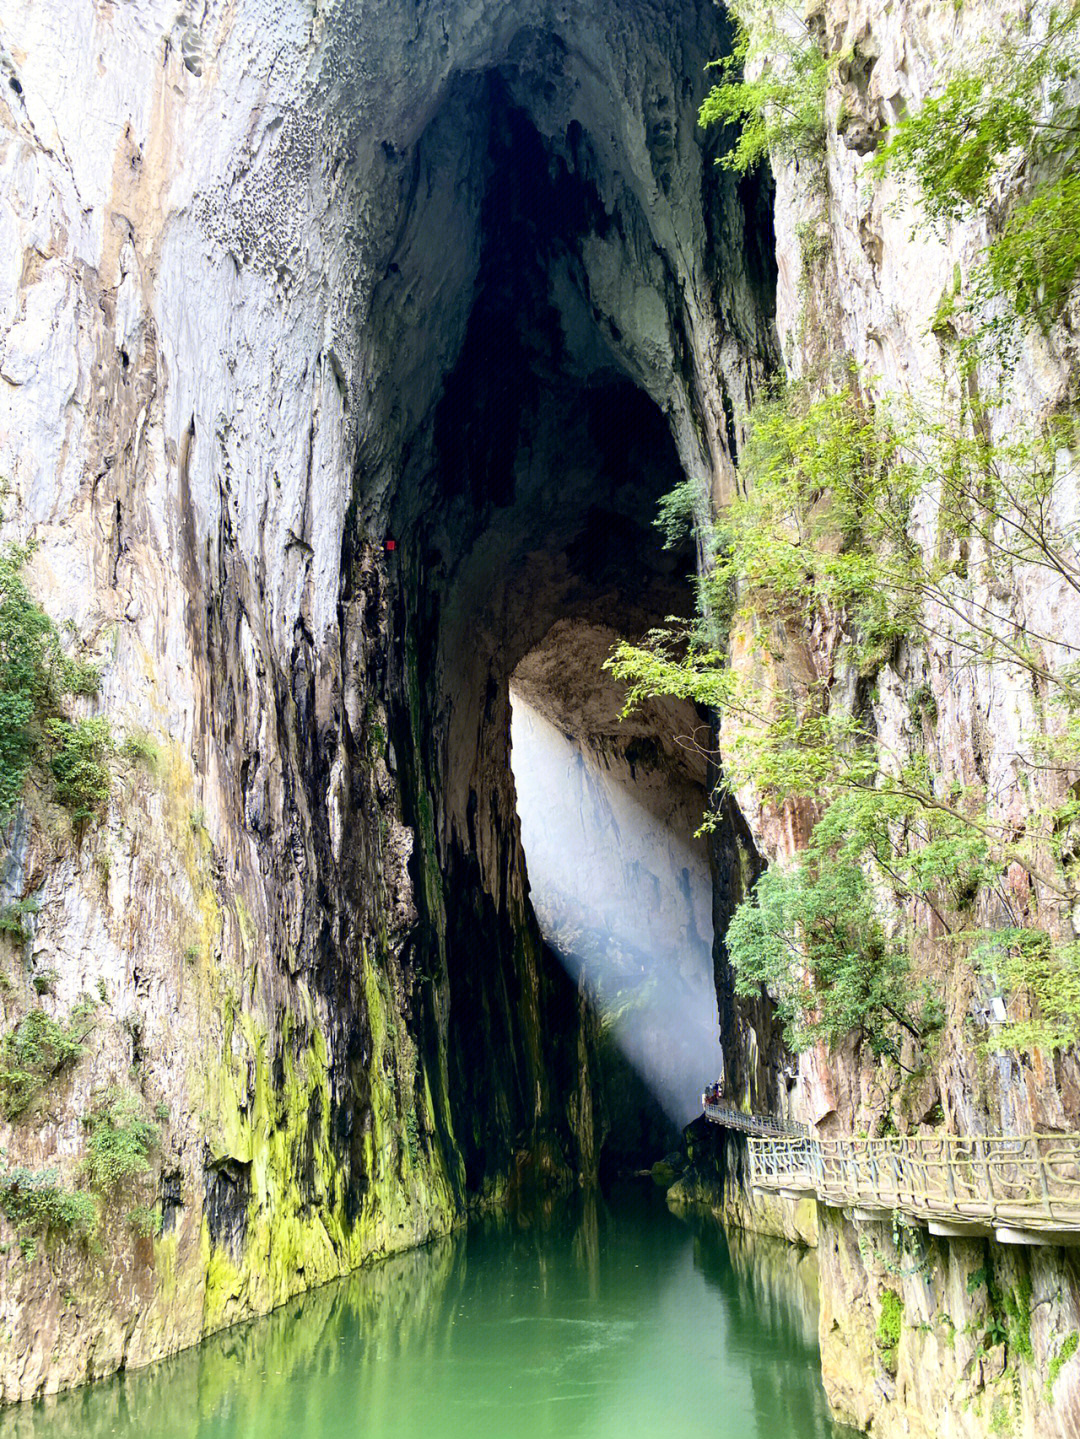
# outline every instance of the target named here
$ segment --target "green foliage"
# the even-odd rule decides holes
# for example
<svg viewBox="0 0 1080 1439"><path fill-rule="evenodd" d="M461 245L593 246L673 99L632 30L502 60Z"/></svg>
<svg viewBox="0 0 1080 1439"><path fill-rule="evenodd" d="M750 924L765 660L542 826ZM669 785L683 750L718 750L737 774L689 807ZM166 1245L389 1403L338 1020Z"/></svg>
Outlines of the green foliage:
<svg viewBox="0 0 1080 1439"><path fill-rule="evenodd" d="M127 1222L137 1236L145 1238L156 1238L161 1235L163 1218L160 1204L136 1206L127 1213Z"/></svg>
<svg viewBox="0 0 1080 1439"><path fill-rule="evenodd" d="M795 235L799 248L800 267L797 287L800 297L805 298L822 263L831 252L831 242L827 233L823 233L821 221L807 220L798 222L795 226Z"/></svg>
<svg viewBox="0 0 1080 1439"><path fill-rule="evenodd" d="M876 1342L883 1365L890 1372L895 1374L897 1365L897 1353L902 1331L904 1306L902 1296L894 1290L885 1289L881 1297L881 1304L876 1332Z"/></svg>
<svg viewBox="0 0 1080 1439"><path fill-rule="evenodd" d="M44 723L58 712L65 694L96 694L98 683L97 670L65 656L57 629L43 609L32 598L22 573L32 550L10 544L0 548L0 825L7 822L21 795L24 780L41 747Z"/></svg>
<svg viewBox="0 0 1080 1439"><path fill-rule="evenodd" d="M969 1296L974 1295L979 1288L989 1285L990 1276L989 1271L984 1265L968 1274L966 1282L966 1288Z"/></svg>
<svg viewBox="0 0 1080 1439"><path fill-rule="evenodd" d="M415 1107L411 1107L405 1115L405 1127L406 1147L411 1161L416 1165L420 1156L420 1145L419 1122Z"/></svg>
<svg viewBox="0 0 1080 1439"><path fill-rule="evenodd" d="M708 493L702 481L688 479L683 481L661 499L655 524L664 536L664 549L674 549L685 539L696 535L707 512Z"/></svg>
<svg viewBox="0 0 1080 1439"><path fill-rule="evenodd" d="M965 404L957 416L896 406L890 414L875 413L847 382L820 394L803 384L776 391L754 406L740 465L740 493L703 541L715 562L701 589L699 622L655 632L640 645L619 644L607 667L629 686L629 707L654 694L685 698L724 717L724 782L730 790L751 785L766 803L801 802L820 816L803 866L764 884L733 926L741 984L767 984L798 1048L821 1037L836 1044L847 1021L881 1052L894 1052L896 1025L925 1036L938 1021L908 989L901 954L919 905L928 908L944 932L1015 863L1062 899L1075 896L1080 874L1075 855L1080 827L1080 662L1049 667L1045 649L1069 642L1021 625L995 601L991 582L1022 564L1080 592L1080 535L1054 498L1075 479L1060 458L1075 438L1067 426L990 444L981 413ZM1028 809L1023 837L990 816L985 792L945 781L933 763L934 692L922 683L911 694L911 752L885 751L866 703L837 703L836 676L846 670L869 682L903 647L908 653L931 640L948 646L957 668L1001 664L1026 672L1057 718L1016 757L1023 782L1056 770L1068 791L1062 802ZM1080 1037L1080 958L1031 930L1023 941L1007 929L991 939L998 978L1011 992L1027 989L1035 1004L1035 1020L1005 1027L1003 1041L1018 1046L1060 1048ZM924 550L908 537L914 507L937 516L938 543ZM826 945L805 926L830 901L845 920ZM887 899L901 923L886 947L870 921L876 906ZM821 672L806 664L814 634L835 636ZM730 644L742 650L738 670L727 662ZM971 945L981 937L966 931L955 938Z"/></svg>
<svg viewBox="0 0 1080 1439"><path fill-rule="evenodd" d="M986 250L986 287L991 294L1008 296L1018 317L1035 319L1045 330L1062 312L1075 287L1080 268L1080 174L1071 171L1040 187L1029 201L1013 208L1000 232Z"/></svg>
<svg viewBox="0 0 1080 1439"><path fill-rule="evenodd" d="M1046 1388L1048 1398L1052 1398L1052 1391L1062 1368L1075 1355L1080 1344L1080 1333L1074 1330L1065 1337L1058 1352L1050 1361L1048 1366Z"/></svg>
<svg viewBox="0 0 1080 1439"><path fill-rule="evenodd" d="M141 764L152 774L158 772L161 756L159 746L147 733L139 731L133 731L126 736L120 748L120 755L131 762Z"/></svg>
<svg viewBox="0 0 1080 1439"><path fill-rule="evenodd" d="M51 967L34 973L31 979L32 987L38 995L48 995L53 993L59 974L56 969Z"/></svg>
<svg viewBox="0 0 1080 1439"><path fill-rule="evenodd" d="M33 1009L0 1040L0 1109L8 1120L14 1120L25 1114L48 1082L76 1062L83 1053L83 1042L88 1032L85 1012L78 1012L67 1025L60 1024L40 1009Z"/></svg>
<svg viewBox="0 0 1080 1439"><path fill-rule="evenodd" d="M967 1291L970 1296L985 1285L988 1302L984 1343L989 1347L1006 1342L1014 1354L1030 1363L1035 1360L1031 1337L1032 1301L1032 1286L1029 1276L1023 1275L1014 1289L1000 1290L989 1267L981 1267L967 1275Z"/></svg>
<svg viewBox="0 0 1080 1439"><path fill-rule="evenodd" d="M23 945L27 943L30 937L29 931L25 922L27 918L36 915L40 909L40 901L37 895L30 895L23 899L9 903L0 908L0 933L9 936L16 944Z"/></svg>
<svg viewBox="0 0 1080 1439"><path fill-rule="evenodd" d="M108 760L114 748L109 721L102 716L71 722L60 717L46 720L45 731L52 744L49 766L54 780L54 793L57 800L69 810L76 825L99 818L107 802L111 785L111 773Z"/></svg>
<svg viewBox="0 0 1080 1439"><path fill-rule="evenodd" d="M100 1192L108 1192L148 1172L150 1153L160 1144L160 1129L147 1117L145 1102L139 1094L124 1086L111 1086L83 1121L89 1133L84 1168L93 1187Z"/></svg>
<svg viewBox="0 0 1080 1439"><path fill-rule="evenodd" d="M1021 153L1035 182L1026 200L1014 206L999 234L990 241L973 299L1002 296L1018 317L1035 319L1045 327L1061 312L1080 272L1080 183L1075 172L1080 135L1080 111L1076 99L1076 81L1080 73L1077 38L1080 7L1072 0L1052 13L1044 35L1001 36L977 61L950 77L941 92L904 116L871 162L870 172L879 178L889 168L917 185L925 214L934 225L988 210L996 188Z"/></svg>
<svg viewBox="0 0 1080 1439"><path fill-rule="evenodd" d="M57 1231L66 1236L90 1235L98 1225L98 1211L92 1197L84 1192L64 1188L59 1182L58 1170L52 1169L36 1171L20 1167L0 1171L0 1209L17 1228L41 1231Z"/></svg>
<svg viewBox="0 0 1080 1439"><path fill-rule="evenodd" d="M1038 1049L1048 1052L1066 1049L1075 1043L1080 1032L1080 942L1057 946L1048 932L1035 928L1005 927L981 937L975 952L976 959L1004 996L1026 993L1034 1010L1032 1018L1008 1023L998 1028L993 1041L993 1048Z"/></svg>
<svg viewBox="0 0 1080 1439"><path fill-rule="evenodd" d="M737 18L732 54L713 64L720 76L700 108L699 121L702 127L720 124L738 127L734 146L718 161L722 166L741 174L772 157L799 159L822 155L825 143L825 96L831 65L817 41L793 7L778 4L758 5L747 24Z"/></svg>
<svg viewBox="0 0 1080 1439"><path fill-rule="evenodd" d="M834 1048L854 1031L878 1054L898 1055L901 1029L920 1039L934 1018L913 985L904 948L886 939L866 875L858 865L817 846L806 852L798 865L788 871L772 868L760 878L751 896L735 910L725 939L736 974L735 989L743 997L754 997L762 984L775 1001L788 1046L797 1053L822 1040Z"/></svg>
<svg viewBox="0 0 1080 1439"><path fill-rule="evenodd" d="M1034 1363L1034 1352L1031 1337L1032 1299L1031 1279L1024 1274L1014 1289L1006 1289L1000 1294L999 1303L1006 1319L1007 1339L1010 1350L1019 1358L1029 1363Z"/></svg>

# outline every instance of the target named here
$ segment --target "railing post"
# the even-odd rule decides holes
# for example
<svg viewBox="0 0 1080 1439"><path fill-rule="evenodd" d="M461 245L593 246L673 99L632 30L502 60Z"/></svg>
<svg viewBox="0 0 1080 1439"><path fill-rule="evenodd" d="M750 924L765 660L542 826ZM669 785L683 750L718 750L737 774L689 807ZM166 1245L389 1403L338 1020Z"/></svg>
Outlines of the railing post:
<svg viewBox="0 0 1080 1439"><path fill-rule="evenodd" d="M946 1137L942 1140L947 1193L951 1204L955 1209L957 1201L955 1179L953 1168L953 1145L951 1137Z"/></svg>
<svg viewBox="0 0 1080 1439"><path fill-rule="evenodd" d="M976 1160L981 1153L981 1165L983 1173L985 1190L990 1205L992 1213L996 1213L997 1205L993 1182L991 1175L989 1152L985 1136L976 1136L975 1141Z"/></svg>
<svg viewBox="0 0 1080 1439"><path fill-rule="evenodd" d="M1037 1167L1043 1202L1044 1211L1049 1218L1053 1213L1047 1173L1040 1145L1039 1137L1035 1136L1029 1142L1033 1147L1034 1162Z"/></svg>

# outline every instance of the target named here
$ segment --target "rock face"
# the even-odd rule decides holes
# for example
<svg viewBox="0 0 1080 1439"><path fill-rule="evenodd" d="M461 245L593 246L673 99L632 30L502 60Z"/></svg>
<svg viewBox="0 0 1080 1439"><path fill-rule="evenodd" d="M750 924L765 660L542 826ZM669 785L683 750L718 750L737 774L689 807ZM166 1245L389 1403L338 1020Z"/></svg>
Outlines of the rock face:
<svg viewBox="0 0 1080 1439"><path fill-rule="evenodd" d="M53 1233L32 1250L2 1221L0 1398L28 1397L163 1355L366 1259L451 1228L470 1208L526 1186L561 1187L596 1175L605 1135L595 1011L543 943L529 901L511 770L509 684L562 623L592 634L640 634L685 603L692 553L663 554L651 526L658 497L688 476L728 499L746 405L781 358L794 375L851 355L889 391L914 394L940 376L939 303L984 240L981 221L913 239L908 199L863 173L881 130L987 30L1039 3L813 0L808 18L835 57L824 161L736 183L694 121L727 22L710 0L315 0L215 0L202 6L151 0L7 0L0 22L0 460L6 536L36 541L30 585L77 651L101 666L101 697L74 702L134 742L117 758L107 818L80 836L33 786L5 838L0 904L38 897L27 940L1 934L3 1031L37 1007L63 1023L85 995L94 1008L83 1057L54 1078L31 1115L0 1125L5 1161L84 1185L85 1117L108 1086L125 1085L165 1117L150 1174L102 1198L98 1250ZM820 1243L825 1379L840 1411L879 1432L985 1433L1000 1398L1021 1431L1075 1432L1080 1361L1059 1364L1050 1404L1042 1379L1078 1318L1072 1262L1052 1249L1024 1259L941 1244L909 1273L884 1234L863 1245L842 1215L768 1215L728 1187L730 1216ZM887 1107L873 1070L818 1055L788 1066L767 1005L735 1006L721 935L759 864L792 856L809 817L777 814L743 792L709 841L721 1032L732 1095L842 1130L877 1124ZM924 669L887 674L873 703L881 736L904 749L916 690L932 697L942 769L1018 799L1010 759L1037 703L1007 672L957 668L947 647L931 648ZM941 1105L954 1128L1076 1127L1076 1066L979 1065L963 1028L972 993L960 986L938 1063L910 1106L913 1125ZM1000 427L1046 412L1068 392L1075 352L1068 328L1027 338ZM1078 630L1075 595L1019 572L1005 600L1013 613L1056 635ZM960 1338L996 1332L977 1272L1030 1313L1004 1353ZM886 1359L875 1339L884 1303L907 1317ZM662 729L657 716L619 740L618 765ZM161 1233L136 1234L127 1212L157 1205ZM719 1172L739 1181L740 1151L732 1145Z"/></svg>
<svg viewBox="0 0 1080 1439"><path fill-rule="evenodd" d="M826 141L821 157L776 163L777 329L786 370L793 376L818 375L855 363L867 395L888 402L956 396L955 331L941 321L943 304L975 266L993 221L1013 191L995 194L991 214L932 229L919 222L915 195L866 171L884 130L1015 22L1041 34L1050 6L981 2L951 8L908 0L816 0L805 8L808 27L833 61L826 101ZM1072 1257L1064 1251L933 1240L820 1209L815 1226L747 1199L738 1191L739 1146L732 1140L706 1193L731 1222L819 1240L823 1372L837 1415L881 1435L1070 1434L1080 1425L1080 1367L1073 1362L1080 1299ZM893 1094L883 1084L880 1068L854 1052L805 1054L772 1101L826 1133L878 1133L895 1120L906 1133L942 1124L952 1133L1060 1132L1080 1128L1074 1053L1049 1060L992 1053L980 1061L978 1040L987 1038L988 993L969 964L932 924L916 940L915 966L946 995L948 1014L940 1045L922 1073ZM982 786L994 821L1020 835L1039 802L1058 802L1053 775L1037 776L1025 790L1016 755L1046 721L1040 696L1020 668L979 655L976 663L962 663L945 624L919 656L903 650L875 676L866 719L887 754L912 756L928 745L943 784ZM1004 404L991 417L992 439L1006 439L1075 398L1076 303L1049 332L1027 329L1005 381ZM1015 564L972 596L1044 640L1047 665L1065 664L1069 656L1054 639L1078 632L1077 592L1035 565ZM757 848L769 862L789 862L805 842L816 816L812 806L778 812L747 788L737 798ZM831 707L851 704L852 674L834 661L830 635L801 635L778 643L777 684L785 687L809 669L825 687ZM1012 870L973 922L1000 925L1034 911L1032 885ZM1075 936L1075 919L1044 891L1040 911L1066 938ZM1078 496L1063 453L1058 503L1074 515ZM927 547L935 543L932 510L916 519L916 538ZM749 1047L780 1057L758 1022ZM980 371L969 383L992 390L1001 375ZM1023 194L1020 168L1008 182Z"/></svg>
<svg viewBox="0 0 1080 1439"><path fill-rule="evenodd" d="M103 675L97 710L133 745L117 760L107 819L80 837L31 792L7 839L2 900L41 899L26 946L5 938L4 1030L35 1006L63 1022L84 994L96 1008L84 1058L49 1085L32 1116L0 1126L7 1161L83 1184L84 1117L107 1086L126 1085L168 1117L149 1177L103 1198L98 1252L55 1234L23 1256L9 1232L0 1274L0 1397L22 1398L155 1358L362 1261L453 1226L469 1206L526 1183L563 1185L596 1172L603 1127L591 1080L596 1030L587 1002L543 947L527 899L509 763L509 674L560 618L643 628L662 619L673 572L649 529L657 497L687 473L730 486L731 419L772 357L772 265L766 189L716 172L694 122L707 62L725 44L721 16L709 2L456 0L451 5L255 0L197 6L138 0L84 7L14 0L0 19L0 458L6 534L38 544L28 574L35 595ZM137 1238L126 1212L157 1203L162 1232Z"/></svg>

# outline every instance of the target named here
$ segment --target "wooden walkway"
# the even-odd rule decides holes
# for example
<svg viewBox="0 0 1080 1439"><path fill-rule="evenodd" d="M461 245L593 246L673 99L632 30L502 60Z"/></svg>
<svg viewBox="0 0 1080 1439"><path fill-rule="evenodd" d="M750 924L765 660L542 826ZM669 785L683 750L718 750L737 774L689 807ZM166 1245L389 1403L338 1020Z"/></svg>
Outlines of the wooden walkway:
<svg viewBox="0 0 1080 1439"><path fill-rule="evenodd" d="M852 1210L855 1221L902 1221L926 1225L931 1233L956 1237L993 1237L1004 1243L1029 1244L1080 1243L1080 1134L985 1137L926 1136L884 1139L820 1139L816 1137L757 1137L752 1131L748 1143L753 1187L795 1198L813 1197L827 1205Z"/></svg>

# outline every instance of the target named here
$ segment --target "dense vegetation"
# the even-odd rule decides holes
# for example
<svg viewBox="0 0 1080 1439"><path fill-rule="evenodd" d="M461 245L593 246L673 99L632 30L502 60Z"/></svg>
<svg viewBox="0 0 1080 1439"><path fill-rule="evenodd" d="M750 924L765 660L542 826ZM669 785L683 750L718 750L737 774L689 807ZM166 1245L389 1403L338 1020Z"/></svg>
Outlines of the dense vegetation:
<svg viewBox="0 0 1080 1439"><path fill-rule="evenodd" d="M921 223L933 227L977 214L995 216L981 262L953 285L934 322L949 363L939 395L925 402L882 396L872 377L824 372L775 389L753 406L740 462L739 495L714 524L703 520L703 496L687 485L666 500L659 521L669 540L690 524L711 557L696 624L658 631L643 646L620 645L609 664L630 686L630 703L655 693L687 696L721 716L725 782L780 812L793 806L813 819L813 833L793 864L769 871L731 923L729 948L743 994L769 987L794 1048L855 1036L899 1061L906 1041L924 1047L943 1015L911 968L918 936L929 934L983 971L996 992L1028 999L993 1042L1055 1049L1080 1040L1080 951L1060 918L1080 886L1080 639L1029 625L1009 601L1018 578L1080 594L1080 534L1058 498L1077 489L1075 416L1062 410L1028 432L998 438L994 407L1005 388L1017 333L1034 320L1046 331L1058 321L1080 273L1077 76L1078 8L1056 11L1045 34L1002 39L943 81L941 92L901 118L868 166L873 177L894 173L916 198ZM740 130L723 163L740 171L768 156L795 159L823 149L825 98L831 70L818 41L779 4L743 4L736 48L702 111L702 121L735 123ZM964 776L940 754L929 655L1038 698L1013 763L1024 819L981 777ZM907 692L910 716L899 732L882 732L881 694ZM1012 877L1026 874L1027 900Z"/></svg>
<svg viewBox="0 0 1080 1439"><path fill-rule="evenodd" d="M57 627L29 592L23 571L31 552L26 546L8 545L0 548L0 824L6 823L16 807L31 769L36 765L49 780L54 798L69 810L77 826L99 816L109 793L110 776L107 761L112 745L108 723L101 718L72 721L63 711L68 696L93 696L100 682L96 668L66 654Z"/></svg>
<svg viewBox="0 0 1080 1439"><path fill-rule="evenodd" d="M0 1210L17 1229L24 1254L33 1256L37 1236L90 1237L98 1229L102 1204L113 1206L121 1193L134 1193L151 1168L150 1157L162 1140L159 1120L168 1117L162 1106L152 1119L142 1094L126 1085L112 1085L97 1096L83 1120L88 1139L79 1171L86 1188L71 1188L63 1183L55 1167L38 1171L22 1167L0 1168ZM93 1024L94 1004L88 1000L76 1007L68 1024L60 1024L40 1010L32 1010L0 1040L0 1108L8 1121L23 1119L45 1100L47 1088L80 1060ZM126 1213L128 1222L137 1233L149 1237L160 1232L161 1206L140 1203Z"/></svg>
<svg viewBox="0 0 1080 1439"><path fill-rule="evenodd" d="M724 167L742 173L776 155L795 159L819 155L825 148L824 106L830 63L795 8L783 5L757 6L744 21L740 12L752 10L746 3L734 11L735 29L731 54L713 64L720 77L702 104L699 117L702 126L721 124L734 127L733 146L719 160Z"/></svg>
<svg viewBox="0 0 1080 1439"><path fill-rule="evenodd" d="M0 1110L8 1121L20 1118L31 1108L50 1082L76 1063L84 1051L84 1043L93 1025L93 1005L86 1004L78 1007L67 1024L61 1024L39 1009L31 1009L0 1041Z"/></svg>

